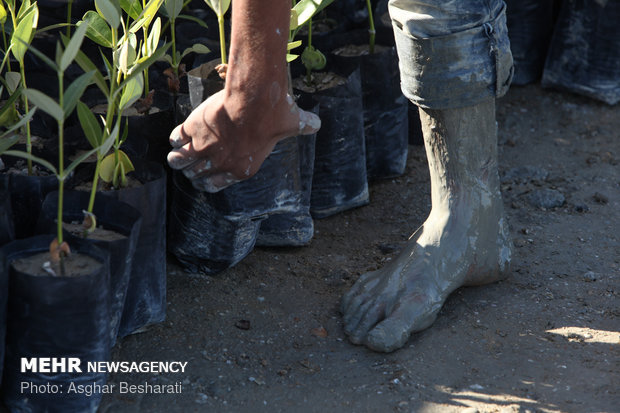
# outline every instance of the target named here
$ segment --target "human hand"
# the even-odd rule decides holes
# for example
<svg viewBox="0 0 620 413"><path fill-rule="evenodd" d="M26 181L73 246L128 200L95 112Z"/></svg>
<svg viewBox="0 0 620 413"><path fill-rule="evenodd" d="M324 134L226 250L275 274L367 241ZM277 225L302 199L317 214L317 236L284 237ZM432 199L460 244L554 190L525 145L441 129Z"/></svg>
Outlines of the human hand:
<svg viewBox="0 0 620 413"><path fill-rule="evenodd" d="M197 189L209 192L216 192L235 183L249 178L255 174L278 141L290 136L312 134L319 130L321 123L319 117L312 113L300 109L291 97L287 95L282 101L274 103L270 98L267 102L249 101L229 95L223 90L210 97L193 111L183 123L175 128L170 135L170 142L173 149L168 155L168 162L171 168L181 170Z"/></svg>

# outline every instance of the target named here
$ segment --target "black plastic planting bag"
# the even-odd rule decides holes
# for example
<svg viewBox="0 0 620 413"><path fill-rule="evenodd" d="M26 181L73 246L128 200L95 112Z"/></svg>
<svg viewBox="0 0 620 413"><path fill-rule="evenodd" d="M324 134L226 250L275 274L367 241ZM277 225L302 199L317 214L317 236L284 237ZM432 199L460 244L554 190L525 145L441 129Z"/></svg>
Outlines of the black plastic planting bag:
<svg viewBox="0 0 620 413"><path fill-rule="evenodd" d="M562 2L560 13L554 31L544 68L542 83L543 87L553 87L584 95L613 105L620 101L620 1L567 0Z"/></svg>
<svg viewBox="0 0 620 413"><path fill-rule="evenodd" d="M553 28L553 15L554 1L529 0L506 0L507 9L506 14L509 40L514 63L514 76L511 84L518 85L524 85L538 80L541 76Z"/></svg>
<svg viewBox="0 0 620 413"><path fill-rule="evenodd" d="M93 212L96 217L97 226L115 232L125 237L111 240L85 238L85 240L108 252L110 259L110 341L111 345L115 344L118 333L130 279L133 259L140 231L142 219L141 214L130 205L99 193L96 196ZM64 196L63 221L68 223L75 222L82 222L84 216L83 211L87 209L90 196L90 192L76 191L65 191ZM53 233L56 229L58 191L48 194L43 204L37 227L38 233ZM76 237L68 235L69 240Z"/></svg>
<svg viewBox="0 0 620 413"><path fill-rule="evenodd" d="M362 90L362 100L364 119L364 130L366 150L366 162L368 178L386 178L400 175L405 171L408 147L408 101L402 93L400 86L400 76L396 51L394 47L376 45L376 53L357 56L346 56L332 53L333 64L340 67L360 67Z"/></svg>
<svg viewBox="0 0 620 413"><path fill-rule="evenodd" d="M40 209L44 199L47 194L52 191L57 190L58 186L58 182L55 176L30 176L18 174L5 174L0 174L0 185L8 188L10 193L14 227L15 233L15 238L20 239L32 236L35 232L35 228Z"/></svg>
<svg viewBox="0 0 620 413"><path fill-rule="evenodd" d="M344 85L336 86L311 95L319 102L319 109L322 123L316 137L315 162L311 198L311 212L314 218L323 218L356 207L367 204L369 200L366 166L366 160L364 136L364 127L360 72L358 68L345 75L347 81Z"/></svg>
<svg viewBox="0 0 620 413"><path fill-rule="evenodd" d="M5 244L14 239L15 235L11 203L11 195L8 186L8 180L4 180L0 179L0 246Z"/></svg>
<svg viewBox="0 0 620 413"><path fill-rule="evenodd" d="M181 172L175 172L173 178L173 197L169 220L169 240L170 250L189 271L214 274L234 265L250 253L256 242L261 221L270 215L286 213L304 215L300 209L302 194L301 187L300 166L297 138L293 137L280 141L255 175L249 179L235 184L216 193L212 193L196 190Z"/></svg>
<svg viewBox="0 0 620 413"><path fill-rule="evenodd" d="M300 193L299 203L290 210L271 214L260 223L260 229L256 244L260 246L302 246L310 242L314 234L314 225L310 210L310 204L315 155L316 133L310 135L298 136L294 138L297 142L299 163ZM297 101L298 106L303 109L319 115L319 103L309 96L302 96Z"/></svg>
<svg viewBox="0 0 620 413"><path fill-rule="evenodd" d="M212 194L195 189L189 180L185 178L181 172L175 171L173 175L173 197L169 220L169 246L171 251L189 272L200 272L210 275L215 274L235 265L251 252L255 244L260 224L260 218L253 219L241 216L235 217L228 215L211 202Z"/></svg>
<svg viewBox="0 0 620 413"><path fill-rule="evenodd" d="M132 269L118 335L122 337L135 332L145 326L164 321L166 312L166 175L164 168L159 164L152 162L141 162L134 159L135 175L142 184L136 187L111 191L104 193L134 207L142 216L142 222L132 265Z"/></svg>
<svg viewBox="0 0 620 413"><path fill-rule="evenodd" d="M85 393L69 392L70 386L91 385L105 385L106 373L88 372L87 363L109 360L110 349L109 334L109 263L107 254L90 243L72 241L72 252L90 255L102 264L88 275L70 277L33 275L19 272L12 268L11 263L17 259L48 250L53 235L42 235L12 242L1 249L3 270L9 273L9 290L8 315L3 384L3 400L12 412L52 413L79 412L96 412L102 395L94 392L89 398ZM62 358L79 358L81 372L56 372L52 373L21 371L21 359L25 358L30 360L49 357ZM48 388L48 384L62 390L57 392L40 390ZM39 389L35 394L34 385Z"/></svg>

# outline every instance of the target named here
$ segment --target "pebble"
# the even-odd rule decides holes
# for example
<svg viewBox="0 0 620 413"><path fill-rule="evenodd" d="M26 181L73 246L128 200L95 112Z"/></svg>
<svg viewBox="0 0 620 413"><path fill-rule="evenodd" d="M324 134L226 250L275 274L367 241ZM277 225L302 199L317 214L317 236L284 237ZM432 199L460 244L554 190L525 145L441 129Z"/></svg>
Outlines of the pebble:
<svg viewBox="0 0 620 413"><path fill-rule="evenodd" d="M205 394L201 393L197 393L197 397L195 401L195 403L200 404L206 404L208 400L208 396Z"/></svg>
<svg viewBox="0 0 620 413"><path fill-rule="evenodd" d="M531 192L527 198L528 203L532 206L538 208L550 209L562 206L565 202L565 198L563 194L557 190L547 189L542 189Z"/></svg>
<svg viewBox="0 0 620 413"><path fill-rule="evenodd" d="M583 275L583 280L587 282L592 282L596 281L597 277L596 273L593 272L593 271L589 271L584 274Z"/></svg>

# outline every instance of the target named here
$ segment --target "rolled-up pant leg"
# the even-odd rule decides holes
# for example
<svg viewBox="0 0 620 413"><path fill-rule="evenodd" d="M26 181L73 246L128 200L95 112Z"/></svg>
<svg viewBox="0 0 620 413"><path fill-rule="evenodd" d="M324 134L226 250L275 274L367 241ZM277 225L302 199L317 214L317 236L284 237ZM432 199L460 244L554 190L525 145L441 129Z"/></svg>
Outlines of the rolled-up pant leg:
<svg viewBox="0 0 620 413"><path fill-rule="evenodd" d="M502 96L508 90L513 72L513 62L506 28L505 3L501 0L390 0L389 7L398 51L402 92L414 103L424 108L443 109L474 105L489 98Z"/></svg>

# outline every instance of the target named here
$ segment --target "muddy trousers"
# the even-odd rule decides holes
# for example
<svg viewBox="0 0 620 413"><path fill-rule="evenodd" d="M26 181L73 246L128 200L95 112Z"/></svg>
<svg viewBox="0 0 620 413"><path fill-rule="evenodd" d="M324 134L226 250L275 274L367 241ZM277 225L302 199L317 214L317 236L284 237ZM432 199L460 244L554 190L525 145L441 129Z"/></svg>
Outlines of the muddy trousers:
<svg viewBox="0 0 620 413"><path fill-rule="evenodd" d="M390 0L389 9L394 31L401 75L401 87L405 96L418 106L431 109L445 109L475 105L491 97L500 97L508 90L513 72L513 62L506 28L505 3L501 0Z"/></svg>

